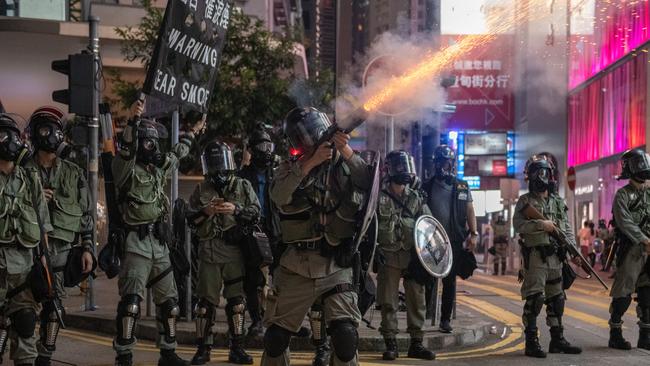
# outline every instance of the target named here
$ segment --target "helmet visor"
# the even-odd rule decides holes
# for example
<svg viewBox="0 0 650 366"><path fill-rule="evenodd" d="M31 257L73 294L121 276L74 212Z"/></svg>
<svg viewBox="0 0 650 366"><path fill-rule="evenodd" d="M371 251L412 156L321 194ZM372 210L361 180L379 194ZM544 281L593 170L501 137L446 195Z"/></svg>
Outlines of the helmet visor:
<svg viewBox="0 0 650 366"><path fill-rule="evenodd" d="M303 119L287 129L287 136L292 146L293 147L302 151L309 150L315 147L315 146L323 135L332 124L326 114L321 112L313 112L305 115Z"/></svg>
<svg viewBox="0 0 650 366"><path fill-rule="evenodd" d="M393 177L400 175L411 175L415 174L414 164L412 161L412 157L404 152L400 152L399 154L392 155L387 161L387 168L389 176Z"/></svg>
<svg viewBox="0 0 650 366"><path fill-rule="evenodd" d="M270 154L274 152L275 147L274 143L266 141L262 142L260 142L252 146L252 149L257 152L265 153L266 154Z"/></svg>
<svg viewBox="0 0 650 366"><path fill-rule="evenodd" d="M203 153L201 158L202 168L204 175L227 171L232 171L236 170L236 166L233 155L231 150L216 145L213 149L208 149Z"/></svg>

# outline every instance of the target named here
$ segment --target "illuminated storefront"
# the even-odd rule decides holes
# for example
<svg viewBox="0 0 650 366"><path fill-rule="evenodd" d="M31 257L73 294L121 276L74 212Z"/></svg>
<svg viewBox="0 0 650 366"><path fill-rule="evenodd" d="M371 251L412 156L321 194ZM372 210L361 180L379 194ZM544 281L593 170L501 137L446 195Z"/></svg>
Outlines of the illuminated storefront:
<svg viewBox="0 0 650 366"><path fill-rule="evenodd" d="M648 50L650 38L650 1L632 1L583 0L571 2L570 53L568 117L567 165L576 167L577 173L574 210L576 221L607 219L611 218L611 203L615 191L625 183L616 180L616 175L620 173L619 156L627 149L645 146L648 117Z"/></svg>

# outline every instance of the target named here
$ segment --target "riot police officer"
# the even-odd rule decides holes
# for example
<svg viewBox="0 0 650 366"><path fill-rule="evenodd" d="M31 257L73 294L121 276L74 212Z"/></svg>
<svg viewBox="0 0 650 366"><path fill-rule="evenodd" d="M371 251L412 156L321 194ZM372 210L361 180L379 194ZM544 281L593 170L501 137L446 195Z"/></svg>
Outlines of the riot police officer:
<svg viewBox="0 0 650 366"><path fill-rule="evenodd" d="M499 264L501 267L501 275L506 275L508 244L509 246L509 225L502 215L499 215L493 225L494 235L494 253L493 275L499 275Z"/></svg>
<svg viewBox="0 0 650 366"><path fill-rule="evenodd" d="M260 213L260 204L251 184L246 180L235 176L236 168L232 151L227 144L217 141L211 141L205 146L201 159L206 180L197 186L190 199L190 208L196 213L192 219L200 242L199 253L198 283L196 293L199 301L196 307L196 328L198 348L192 360L192 364L201 365L208 362L213 341L212 329L214 324L216 308L219 304L222 290L227 303L225 309L228 322L230 343L229 362L240 364L253 364L253 359L244 350L245 303L244 290L245 266L240 246L243 239L243 231L258 221Z"/></svg>
<svg viewBox="0 0 650 366"><path fill-rule="evenodd" d="M398 331L397 311L399 306L398 297L400 279L404 278L403 286L405 291L407 308L407 330L411 338L411 342L408 352L408 357L430 360L435 359L435 354L423 346L423 327L426 311L425 282L409 270L414 265L421 265L414 248L414 229L416 220L421 216L431 214L423 196L417 191L411 189L415 174L412 158L405 150L391 151L386 157L386 168L388 179L379 196L378 213L378 243L383 259L383 265L379 267L377 279L378 287L378 302L381 307L382 320L380 330L386 345L386 350L383 354L383 360L394 360L399 357L396 338Z"/></svg>
<svg viewBox="0 0 650 366"><path fill-rule="evenodd" d="M94 226L90 210L89 194L88 187L83 170L75 164L57 157L57 152L63 143L63 112L54 107L44 106L36 110L29 119L28 131L35 153L28 166L39 174L45 196L48 203L53 230L49 234L49 251L50 263L55 273L55 284L58 297L55 301L65 297L63 272L72 246L83 246L83 252L81 263L71 263L70 265L85 273L91 272L93 263L92 252L92 233ZM50 360L55 349L59 326L55 307L48 301L43 306L40 316L40 338L37 345L39 354L35 365L50 365ZM61 303L57 308L62 308Z"/></svg>
<svg viewBox="0 0 650 366"><path fill-rule="evenodd" d="M36 338L35 334L36 318L39 305L34 298L27 280L33 261L31 249L39 245L41 238L41 233L38 221L40 220L46 233L52 231L49 214L37 171L20 166L19 162L27 156L28 150L20 136L20 131L12 115L1 113L0 118L0 212L4 212L0 219L0 276L3 280L0 286L0 362L8 340L12 342L11 358L15 365L33 365L37 355Z"/></svg>
<svg viewBox="0 0 650 366"><path fill-rule="evenodd" d="M567 216L567 207L565 201L556 193L552 193L555 183L552 163L546 156L533 156L527 161L525 173L529 187L529 192L519 197L513 217L513 224L522 241L522 254L524 258L523 281L521 289L522 300L525 300L522 319L525 327L525 354L530 357L543 358L547 356L540 346L538 337L537 318L544 304L546 305L547 323L550 327L551 339L549 347L549 353L579 354L582 350L578 347L573 346L564 338L562 319L566 299L563 287L562 274L562 264L564 255L550 234L556 230L560 230L565 233L572 245L576 245L574 235ZM546 220L529 219L523 211L530 205L544 215Z"/></svg>
<svg viewBox="0 0 650 366"><path fill-rule="evenodd" d="M179 160L188 154L193 143L195 133L201 130L204 120L194 126L194 131L181 135L179 143L174 146L171 152L163 154L160 149L159 126L151 121L140 118L144 106L142 101L136 101L131 110L131 117L123 134L121 149L113 161L112 167L120 211L127 231L123 249L124 255L118 283L121 299L118 304L116 321L117 333L113 345L117 354L116 365L132 365L132 351L136 344L135 331L146 289L151 287L156 308L156 319L159 331L157 344L160 349L159 366L188 365L176 353L176 320L180 312L176 285L173 276L167 243L169 226L164 220L169 210L169 202L164 190L167 178L178 165Z"/></svg>
<svg viewBox="0 0 650 366"><path fill-rule="evenodd" d="M273 180L274 144L269 134L265 130L261 123L252 133L248 143L251 159L250 164L246 166L239 172L239 176L250 183L260 203L261 209L261 225L262 229L269 239L273 248L278 241L280 233L277 212L269 198L270 188ZM260 267L261 258L246 258L246 273L244 284L247 306L251 319L251 325L247 332L249 336L263 336L262 313L259 298L259 291L266 285L267 277Z"/></svg>
<svg viewBox="0 0 650 366"><path fill-rule="evenodd" d="M629 179L629 183L616 192L613 205L613 212L620 249L617 252L617 267L611 292L612 301L610 308L610 332L609 347L617 349L630 350L632 345L622 336L622 318L632 301L632 295L635 291L637 295L637 311L639 330L638 348L650 350L650 263L647 255L650 251L650 227L649 223L650 205L650 190L644 185L650 178L650 156L644 151L640 149L633 149L625 152L622 156L622 173L619 179Z"/></svg>
<svg viewBox="0 0 650 366"><path fill-rule="evenodd" d="M296 108L287 115L284 125L284 131L292 147L290 151L293 158L282 163L278 170L271 191L271 199L280 209L280 223L283 241L287 246L273 275L273 287L268 297L264 323L268 326L264 339L263 365L289 365L288 347L291 336L298 331L305 316L314 302L319 301L323 304L323 314L333 350L331 365L357 365L358 327L360 319L353 277L352 264L355 252L354 243L357 213L362 207L366 192L371 184L370 171L361 158L355 154L348 144L349 136L341 132L334 134L332 141L320 142L331 125L327 116L313 108Z"/></svg>
<svg viewBox="0 0 650 366"><path fill-rule="evenodd" d="M466 249L473 252L478 239L477 225L471 193L468 183L457 178L455 171L456 155L453 149L446 145L439 145L434 151L433 163L434 167L434 175L422 187L428 198L428 206L434 216L443 226L451 241L454 261L451 271L442 281L443 287L441 303L441 316L440 331L447 333L452 332L451 317L454 305L456 293L456 279L459 263L456 259L461 257L460 254L463 249L463 244L470 234Z"/></svg>

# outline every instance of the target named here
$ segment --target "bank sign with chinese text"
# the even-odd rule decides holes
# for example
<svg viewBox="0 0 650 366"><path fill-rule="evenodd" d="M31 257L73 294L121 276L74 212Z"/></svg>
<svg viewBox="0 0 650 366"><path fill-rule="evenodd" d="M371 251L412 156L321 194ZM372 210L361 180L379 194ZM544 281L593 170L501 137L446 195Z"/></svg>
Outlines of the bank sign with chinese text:
<svg viewBox="0 0 650 366"><path fill-rule="evenodd" d="M148 67L147 76L143 90L145 94L150 95L167 103L200 111L206 113L216 79L222 50L226 39L226 33L233 8L232 0L169 0L152 59Z"/></svg>
<svg viewBox="0 0 650 366"><path fill-rule="evenodd" d="M448 66L447 73L455 77L455 84L448 88L448 102L457 106L456 112L450 117L448 129L477 130L511 130L514 126L513 63L513 35L502 34L498 36L496 40L488 44L480 46L456 59ZM442 47L448 47L459 41L463 36L455 35L442 35Z"/></svg>

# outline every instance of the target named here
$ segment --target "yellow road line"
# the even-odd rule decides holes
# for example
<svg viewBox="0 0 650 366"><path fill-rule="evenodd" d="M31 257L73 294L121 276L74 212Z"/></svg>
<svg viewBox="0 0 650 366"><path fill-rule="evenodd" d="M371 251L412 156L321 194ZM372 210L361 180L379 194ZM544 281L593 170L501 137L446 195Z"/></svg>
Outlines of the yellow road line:
<svg viewBox="0 0 650 366"><path fill-rule="evenodd" d="M518 301L522 301L519 294L496 287L485 284L477 284L470 281L464 281L463 285L493 293L508 299ZM565 315L579 320L605 329L609 329L608 321L579 311L568 308L565 308Z"/></svg>
<svg viewBox="0 0 650 366"><path fill-rule="evenodd" d="M571 300L589 305L605 310L609 311L609 297L603 299L595 296L602 295L595 292L589 292L579 291L572 286L567 292L572 295ZM484 281L493 283L502 284L508 286L516 286L515 284L510 282L489 277L484 277L482 276L477 278L478 281ZM584 293L588 293L589 298L582 297L581 295L577 295L573 292ZM608 296L606 292L601 294ZM594 298L599 300L593 300ZM605 300L606 302L601 301Z"/></svg>

